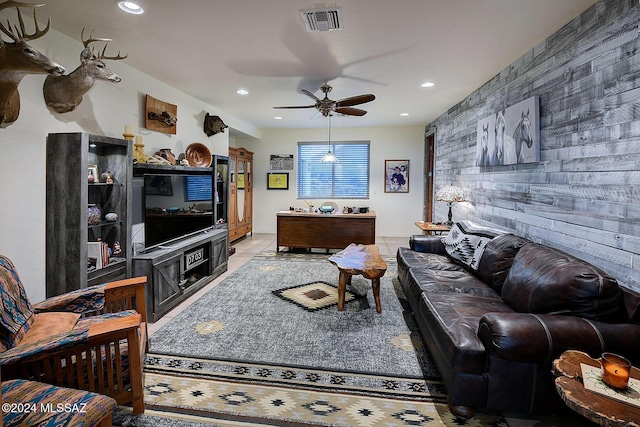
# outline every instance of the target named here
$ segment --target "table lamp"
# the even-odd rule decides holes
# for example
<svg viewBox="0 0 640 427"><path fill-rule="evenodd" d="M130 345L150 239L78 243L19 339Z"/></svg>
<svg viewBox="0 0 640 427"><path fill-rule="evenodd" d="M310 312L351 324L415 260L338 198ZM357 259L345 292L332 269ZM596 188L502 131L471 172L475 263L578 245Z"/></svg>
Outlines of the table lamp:
<svg viewBox="0 0 640 427"><path fill-rule="evenodd" d="M462 202L466 201L466 198L464 192L461 188L454 186L448 186L439 190L436 194L436 201L443 201L449 204L448 216L448 221L444 224L448 226L453 226L452 215L452 202Z"/></svg>

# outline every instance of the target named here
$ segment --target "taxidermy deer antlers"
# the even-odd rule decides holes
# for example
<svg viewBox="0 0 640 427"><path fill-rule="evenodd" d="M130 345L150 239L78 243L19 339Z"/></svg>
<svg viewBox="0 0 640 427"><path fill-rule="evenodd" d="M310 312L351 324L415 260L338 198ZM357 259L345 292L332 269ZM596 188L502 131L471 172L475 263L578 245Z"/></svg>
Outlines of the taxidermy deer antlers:
<svg viewBox="0 0 640 427"><path fill-rule="evenodd" d="M50 17L45 28L40 30L36 19L35 8L43 4L30 4L13 1L7 1L0 4L0 11L9 8L15 7L17 11L19 26L12 26L8 19L6 26L0 22L0 31L13 42L3 40L0 33L0 126L10 124L18 119L20 108L20 99L18 91L19 84L24 76L28 74L41 74L62 75L65 71L64 67L54 62L27 44L27 42L41 37L49 31L51 24ZM35 25L35 30L32 35L27 33L20 10L21 7L30 7L34 9L33 18Z"/></svg>
<svg viewBox="0 0 640 427"><path fill-rule="evenodd" d="M121 57L119 51L117 56L106 56L105 54L108 44L113 39L105 38L94 38L92 32L88 39L84 40L84 27L80 35L85 47L80 55L81 65L68 75L56 76L48 76L45 81L43 90L46 106L58 113L64 113L72 111L81 103L85 93L92 88L96 80L104 80L116 83L120 82L121 78L107 67L103 60L121 60L127 58L127 55ZM99 55L95 54L89 44L100 41L107 42Z"/></svg>

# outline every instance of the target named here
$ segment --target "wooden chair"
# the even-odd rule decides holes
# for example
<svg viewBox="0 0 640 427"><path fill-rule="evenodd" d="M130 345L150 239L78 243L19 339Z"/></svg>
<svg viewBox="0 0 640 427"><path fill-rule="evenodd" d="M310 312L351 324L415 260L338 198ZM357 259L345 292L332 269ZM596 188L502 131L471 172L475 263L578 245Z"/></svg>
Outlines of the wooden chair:
<svg viewBox="0 0 640 427"><path fill-rule="evenodd" d="M32 380L63 387L91 391L114 398L118 404L130 404L135 414L144 413L142 361L148 346L144 289L147 277L135 278L94 286L51 298L36 304L30 303L14 266L8 258L0 255L0 299L5 308L0 314L0 365L3 378Z"/></svg>
<svg viewBox="0 0 640 427"><path fill-rule="evenodd" d="M38 426L72 426L81 425L87 427L112 427L112 415L117 403L114 399L95 393L54 386L38 382L17 379L2 382L0 389L0 403L2 407L0 414L0 425L7 427Z"/></svg>

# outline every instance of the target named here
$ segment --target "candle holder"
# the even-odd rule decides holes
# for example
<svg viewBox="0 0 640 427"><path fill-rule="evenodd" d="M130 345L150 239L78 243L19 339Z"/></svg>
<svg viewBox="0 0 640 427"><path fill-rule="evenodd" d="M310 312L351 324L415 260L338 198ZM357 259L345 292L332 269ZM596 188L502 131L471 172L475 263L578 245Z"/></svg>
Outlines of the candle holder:
<svg viewBox="0 0 640 427"><path fill-rule="evenodd" d="M130 141L132 141L134 137L133 128L131 125L125 125L125 129L123 135L124 139Z"/></svg>
<svg viewBox="0 0 640 427"><path fill-rule="evenodd" d="M613 388L623 390L627 388L630 374L631 366L630 361L623 357L612 353L603 353L601 361L602 369L602 379L605 384Z"/></svg>

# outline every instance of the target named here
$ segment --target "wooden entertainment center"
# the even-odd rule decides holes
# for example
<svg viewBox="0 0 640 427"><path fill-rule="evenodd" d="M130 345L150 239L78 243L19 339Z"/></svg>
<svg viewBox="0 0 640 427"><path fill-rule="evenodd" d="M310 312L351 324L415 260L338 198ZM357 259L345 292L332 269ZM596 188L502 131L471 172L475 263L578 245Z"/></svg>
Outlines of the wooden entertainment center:
<svg viewBox="0 0 640 427"><path fill-rule="evenodd" d="M343 249L352 243L363 244L375 244L375 226L376 216L374 210L366 213L351 214L335 213L328 214L318 213L310 213L291 211L279 211L277 215L277 252L281 247L298 248L306 248Z"/></svg>

